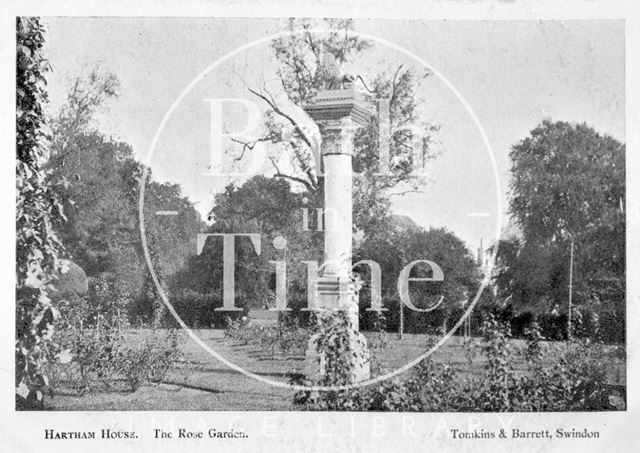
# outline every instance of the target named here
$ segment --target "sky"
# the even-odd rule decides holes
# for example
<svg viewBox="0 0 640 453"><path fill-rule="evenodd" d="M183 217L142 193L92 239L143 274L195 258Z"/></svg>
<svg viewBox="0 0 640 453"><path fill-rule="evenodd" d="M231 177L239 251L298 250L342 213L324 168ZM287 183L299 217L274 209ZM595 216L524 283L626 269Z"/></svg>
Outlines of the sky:
<svg viewBox="0 0 640 453"><path fill-rule="evenodd" d="M589 124L597 130L625 142L624 103L624 21L437 21L355 20L354 30L382 39L346 69L357 72L367 81L380 71L393 71L399 64L420 69L425 62L435 74L421 84L417 94L424 100L419 113L439 128L433 145L439 156L427 166L427 181L421 192L393 198L393 210L426 227L446 227L464 240L472 251L483 238L485 245L495 239L500 225L508 222L509 150L545 118ZM283 29L284 19L99 18L48 18L46 53L54 71L49 75L50 109L53 113L64 101L71 80L97 64L117 75L121 83L120 95L95 116L98 129L104 133L131 145L139 158L148 162L156 179L178 183L203 215L210 210L213 195L231 179L208 176L206 169L211 160L211 120L209 99L238 98L258 102L246 89L264 83L276 92L275 65L268 41L241 51L201 77L183 97L159 134L153 154L148 153L159 126L178 97L205 69L230 52ZM224 125L227 130L242 130L249 117L237 104L223 111ZM292 111L304 124L304 113ZM279 153L279 162L286 166L286 157ZM258 171L270 171L266 163Z"/></svg>

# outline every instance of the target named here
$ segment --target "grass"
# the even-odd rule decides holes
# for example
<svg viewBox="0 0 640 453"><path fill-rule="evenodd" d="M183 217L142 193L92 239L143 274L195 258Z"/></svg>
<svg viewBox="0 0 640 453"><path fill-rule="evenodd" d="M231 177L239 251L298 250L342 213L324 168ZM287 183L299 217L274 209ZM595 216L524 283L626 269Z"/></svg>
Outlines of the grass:
<svg viewBox="0 0 640 453"><path fill-rule="evenodd" d="M100 391L79 395L69 389L60 388L57 395L47 402L51 410L211 410L215 411L234 410L276 411L292 409L293 390L274 386L243 375L220 362L189 338L184 344L185 361L176 364L161 383L143 385L137 392L117 391ZM250 345L242 345L224 337L223 330L196 330L198 337L220 355L246 370L274 381L287 383L293 374L304 373L304 356L283 357L278 355L272 357L270 352L260 351ZM388 346L375 353L382 369L393 370L420 356L425 352L428 339L426 335L405 335L401 341L396 334L387 334ZM485 363L480 355L472 353L461 337L453 337L435 352L433 357L436 362L447 363L459 371L459 375L467 377L481 372ZM605 348L610 365L609 379L611 383L625 385L625 364L612 353L613 345ZM546 356L556 355L566 345L558 342L545 342L545 348L552 352ZM146 331L131 331L131 341L140 341ZM513 367L517 370L525 366L524 357L518 355ZM513 347L520 349L525 348L525 341L511 340Z"/></svg>

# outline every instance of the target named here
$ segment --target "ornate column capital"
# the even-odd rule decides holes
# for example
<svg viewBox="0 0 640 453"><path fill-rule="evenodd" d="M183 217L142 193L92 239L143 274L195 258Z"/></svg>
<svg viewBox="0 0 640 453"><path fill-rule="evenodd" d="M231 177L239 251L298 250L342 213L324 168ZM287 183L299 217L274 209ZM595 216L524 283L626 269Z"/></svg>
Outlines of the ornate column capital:
<svg viewBox="0 0 640 453"><path fill-rule="evenodd" d="M323 122L318 123L322 139L321 150L323 156L340 154L353 155L353 139L357 126L348 116L339 121Z"/></svg>

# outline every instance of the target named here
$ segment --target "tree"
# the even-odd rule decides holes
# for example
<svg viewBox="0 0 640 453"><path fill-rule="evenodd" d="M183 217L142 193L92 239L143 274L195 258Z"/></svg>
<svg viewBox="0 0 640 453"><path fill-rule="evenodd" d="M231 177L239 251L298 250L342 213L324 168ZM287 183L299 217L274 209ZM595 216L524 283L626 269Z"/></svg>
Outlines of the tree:
<svg viewBox="0 0 640 453"><path fill-rule="evenodd" d="M55 225L70 253L88 275L93 276L112 268L112 257L118 262L126 261L125 256L115 257L108 255L111 245L125 234L135 229L135 223L127 211L128 205L120 180L119 163L133 157L133 151L125 143L117 143L107 139L93 127L94 112L104 107L106 100L117 97L119 82L115 75L95 68L89 74L77 77L69 89L66 102L50 120L52 132L51 157L47 164L51 177L64 179L68 183L58 188L58 195L65 207L68 219ZM137 174L132 171L132 178Z"/></svg>
<svg viewBox="0 0 640 453"><path fill-rule="evenodd" d="M624 225L625 165L624 158L625 146L611 137L601 135L585 124L574 125L564 122L552 122L547 120L531 131L530 136L514 146L510 154L512 165L510 212L522 230L526 242L564 241L572 236L579 237L596 231L601 232L608 226L615 228ZM611 258L619 258L620 247L624 242L612 243L616 248Z"/></svg>
<svg viewBox="0 0 640 453"><path fill-rule="evenodd" d="M86 76L76 77L67 95L67 101L50 121L53 131L54 129L52 148L53 154L56 158L55 162L58 166L64 164L68 150L73 146L75 140L84 134L93 130L92 123L95 113L104 107L106 100L118 97L120 83L116 75L95 66Z"/></svg>
<svg viewBox="0 0 640 453"><path fill-rule="evenodd" d="M43 167L48 156L48 138L43 129L45 123L43 107L47 100L45 76L50 67L42 53L44 41L44 30L38 18L20 18L16 19L16 78L16 187L17 191L16 208L16 341L15 345L16 367L16 404L18 408L32 408L42 404L44 393L48 387L48 380L45 369L45 364L55 356L56 346L52 339L54 322L58 314L49 297L55 275L60 269L60 258L63 252L62 246L52 228L55 221L64 217L62 207L50 185L45 184L46 172Z"/></svg>
<svg viewBox="0 0 640 453"><path fill-rule="evenodd" d="M51 122L53 134L53 153L48 165L51 178L62 178L70 183L57 188L58 195L65 207L67 221L54 224L71 255L93 281L106 281L118 294L118 298L137 301L132 311L145 320L161 317L163 306L151 277L143 250L139 221L140 182L144 168L135 158L134 150L127 144L107 138L93 126L93 114L104 106L105 101L116 96L119 83L116 76L97 68L74 81L69 91L67 101ZM154 181L148 170L145 193L144 214L147 243L155 271L158 275L167 276L177 271L195 248L195 238L202 226L200 216L177 185ZM179 216L163 217L154 213L167 209L179 211Z"/></svg>
<svg viewBox="0 0 640 453"><path fill-rule="evenodd" d="M365 239L358 249L354 261L367 259L376 261L380 265L382 273L382 291L383 305L390 310L390 317L395 318L400 301L397 291L397 280L403 268L413 261L420 260L428 260L437 264L443 271L444 280L440 282L414 283L409 286L409 295L413 304L420 309L435 309L429 312L414 312L410 308L405 309L406 328L415 332L424 332L429 328L442 327L447 328L448 322L467 300L474 295L479 286L479 274L473 258L462 241L451 232L442 228L431 228L427 230L418 226L408 227L400 227L394 217L387 222L388 229L375 236ZM431 271L428 266L419 264L412 269L411 277L431 277ZM364 267L358 271L363 272L363 280L370 282L369 270ZM367 300L360 300L361 316L369 305ZM366 298L370 297L370 289L361 294ZM390 319L390 324L395 324L396 319Z"/></svg>
<svg viewBox="0 0 640 453"><path fill-rule="evenodd" d="M235 242L235 285L236 307L257 308L266 305L273 307L275 296L275 265L269 261L284 261L286 265L288 297L292 305L306 305L306 268L302 260L322 260L322 235L312 231L302 231L302 208L306 206L304 199L308 194L293 192L288 180L254 176L240 186L229 184L224 191L217 195L209 217L214 222L205 232L212 234L228 233L243 234L259 234L261 239L261 254L257 254L249 238L238 237ZM223 263L222 240L211 236L206 242L201 254L190 259L188 266L173 277L171 286L173 294L188 289L205 294L215 294L220 301L222 296ZM286 248L280 251L273 246L273 241L277 236L286 239Z"/></svg>
<svg viewBox="0 0 640 453"><path fill-rule="evenodd" d="M495 281L498 299L503 301L504 306L513 307L517 310L525 310L535 313L546 313L558 311L561 303L566 299L568 280L568 264L566 250L548 243L535 244L527 243L517 237L507 237L499 240L497 246Z"/></svg>
<svg viewBox="0 0 640 453"><path fill-rule="evenodd" d="M517 280L521 282L518 286L527 290L520 295L522 304L535 304L537 299L546 299L546 306L566 307L570 242L575 243L574 274L574 299L578 305L592 304L598 310L614 310L624 317L625 257L625 146L610 136L600 134L585 124L574 125L566 122L553 122L546 120L530 132L530 136L513 146L510 155L512 166L510 212L523 234L523 240L511 258L510 278L503 274L501 278L503 288Z"/></svg>
<svg viewBox="0 0 640 453"><path fill-rule="evenodd" d="M300 112L304 104L312 100L323 83L325 75L319 69L323 53L331 53L339 64L351 62L373 44L351 33L351 20L326 20L322 25L331 30L324 34L313 33L312 28L317 24L310 20L289 20L288 30L301 32L273 40L272 49L280 66L277 73L281 87L277 92L265 82L258 88L247 85L248 91L259 99L267 108L267 118L264 124L264 134L256 140L245 142L238 141L242 146L240 156L251 150L260 142L271 142L277 150L289 156L294 168L290 173L281 169L275 156L269 156L276 177L299 184L317 200L322 200L324 177L317 171L320 158L318 144L304 129L293 112ZM399 65L389 73L376 74L369 77L373 98L389 98L389 113L391 129L389 174L376 176L379 171L378 119L374 116L365 127L359 129L354 140L355 148L354 171L363 175L354 181L354 227L368 234L375 230L375 220L389 213L390 190L404 183L409 191L416 191L424 180L412 172L414 165L413 142L417 135L411 129L420 130L419 147L425 161L435 156L431 146L431 137L437 128L420 117L418 107L422 101L417 93L419 83L430 76L430 72L423 72Z"/></svg>

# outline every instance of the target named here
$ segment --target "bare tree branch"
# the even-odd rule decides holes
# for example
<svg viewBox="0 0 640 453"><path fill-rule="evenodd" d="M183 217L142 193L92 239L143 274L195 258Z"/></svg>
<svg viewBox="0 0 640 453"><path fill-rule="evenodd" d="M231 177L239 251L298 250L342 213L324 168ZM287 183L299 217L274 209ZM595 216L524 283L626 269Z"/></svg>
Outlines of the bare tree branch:
<svg viewBox="0 0 640 453"><path fill-rule="evenodd" d="M317 189L310 184L307 180L295 176L282 173L276 163L273 157L269 156L269 159L274 167L276 171L275 177L292 180L292 181L297 182L302 184L306 187L309 192L315 193Z"/></svg>
<svg viewBox="0 0 640 453"><path fill-rule="evenodd" d="M273 133L267 135L251 141L246 142L229 136L230 141L243 145L241 153L239 157L234 158L234 160L239 161L243 158L245 153L247 149L252 151L258 143L263 142L272 141L276 138Z"/></svg>
<svg viewBox="0 0 640 453"><path fill-rule="evenodd" d="M309 148L313 150L313 145L311 141L302 130L295 119L280 109L271 93L264 86L265 95L250 88L247 88L250 92L264 100L271 108L274 112L287 120L294 128L297 134ZM313 169L307 164L300 154L298 146L295 142L291 141L289 143L296 155L296 157L303 170L309 179L305 184L309 189L311 191L316 192L317 180L313 173ZM300 183L301 178L291 176L289 179L296 180ZM280 177L284 177L288 175L280 174Z"/></svg>
<svg viewBox="0 0 640 453"><path fill-rule="evenodd" d="M414 193L426 193L422 190L414 189L410 189L405 191L400 192L396 192L389 194L389 198L391 198L393 196L403 196L407 194Z"/></svg>
<svg viewBox="0 0 640 453"><path fill-rule="evenodd" d="M286 119L294 128L296 132L306 144L310 147L312 146L311 142L294 119L289 115L281 110L277 105L269 93L270 99L264 95L250 88L248 88L251 93L259 97L265 101L272 109L276 113Z"/></svg>
<svg viewBox="0 0 640 453"><path fill-rule="evenodd" d="M311 140L306 135L293 117L284 112L278 105L275 99L263 83L262 91L266 94L253 90L240 74L238 74L239 79L243 82L249 92L263 100L275 113L283 118L292 125L299 138L311 149L313 154L313 145ZM318 181L314 174L312 167L307 164L300 154L297 143L292 140L287 143L293 150L302 170L308 177L310 181L305 181L301 178L291 175L286 175L280 172L271 157L270 159L276 168L279 177L286 178L303 184L312 192L317 191ZM241 156L235 160L241 160L247 149L253 149L257 142L272 141L274 144L278 142L277 138L272 132L265 136L253 141L247 142L231 139L244 147ZM289 97L290 101L294 104L293 100ZM282 83L282 76L280 78Z"/></svg>
<svg viewBox="0 0 640 453"><path fill-rule="evenodd" d="M319 60L319 50L317 46L314 43L311 36L311 34L308 30L309 28L308 24L307 26L306 24L304 28L308 31L306 31L305 36L313 53L314 54L317 61Z"/></svg>

